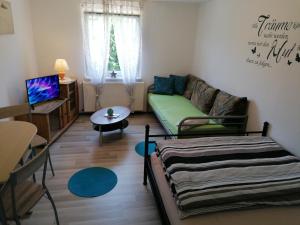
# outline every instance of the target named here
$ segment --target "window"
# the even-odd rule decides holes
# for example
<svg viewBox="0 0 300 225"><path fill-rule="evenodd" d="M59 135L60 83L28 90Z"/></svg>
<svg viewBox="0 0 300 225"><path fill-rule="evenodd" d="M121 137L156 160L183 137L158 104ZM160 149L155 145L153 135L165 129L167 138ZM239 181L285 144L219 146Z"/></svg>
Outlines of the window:
<svg viewBox="0 0 300 225"><path fill-rule="evenodd" d="M110 34L110 43L109 58L108 67L108 71L112 72L115 71L115 72L120 71L120 67L117 53L115 39L114 28L113 24L111 27Z"/></svg>
<svg viewBox="0 0 300 225"><path fill-rule="evenodd" d="M86 0L82 3L83 15L83 28L84 44L86 68L86 78L93 80L97 83L103 83L106 78L119 78L126 84L130 84L137 81L135 80L140 77L139 65L140 61L141 35L140 25L141 5L142 0Z"/></svg>

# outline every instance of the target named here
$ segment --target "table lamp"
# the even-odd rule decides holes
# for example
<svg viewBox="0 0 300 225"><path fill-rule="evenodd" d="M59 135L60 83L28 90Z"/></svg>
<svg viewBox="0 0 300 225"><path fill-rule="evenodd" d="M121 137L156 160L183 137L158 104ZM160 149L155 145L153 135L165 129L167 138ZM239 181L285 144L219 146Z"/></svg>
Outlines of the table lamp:
<svg viewBox="0 0 300 225"><path fill-rule="evenodd" d="M65 59L56 59L55 63L54 68L58 73L60 79L63 80L64 80L65 74L65 72L69 70L69 67Z"/></svg>

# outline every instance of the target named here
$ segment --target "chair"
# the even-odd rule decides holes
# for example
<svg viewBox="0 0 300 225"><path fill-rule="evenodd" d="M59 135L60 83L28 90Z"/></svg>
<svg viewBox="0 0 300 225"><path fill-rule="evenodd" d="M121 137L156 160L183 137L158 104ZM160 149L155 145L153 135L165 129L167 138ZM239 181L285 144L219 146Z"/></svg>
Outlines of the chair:
<svg viewBox="0 0 300 225"><path fill-rule="evenodd" d="M21 117L22 115L22 120L32 122L31 107L27 104L21 104L23 105L19 105L4 107L0 108L0 119L8 118L13 117ZM39 135L35 135L29 147L33 149L33 153L36 154L42 150L45 145L47 145L47 140ZM55 175L50 155L49 153L49 162L51 170L53 176L55 176Z"/></svg>
<svg viewBox="0 0 300 225"><path fill-rule="evenodd" d="M54 211L55 216L56 224L59 225L59 221L57 212L55 204L46 186L45 182L47 166L48 150L48 146L46 146L41 152L28 161L21 167L12 172L7 183L5 184L0 193L3 205L3 209L2 209L4 216L1 216L7 220L14 220L17 225L20 225L20 219L30 214L30 210L34 207L41 198L46 195L50 201ZM43 166L43 171L42 182L43 183L39 184L28 179L34 173ZM4 225L6 222L4 219Z"/></svg>
<svg viewBox="0 0 300 225"><path fill-rule="evenodd" d="M0 224L3 225L7 225L6 218L5 217L4 208L2 203L2 199L0 197ZM1 189L2 185L0 188L0 192L1 194Z"/></svg>

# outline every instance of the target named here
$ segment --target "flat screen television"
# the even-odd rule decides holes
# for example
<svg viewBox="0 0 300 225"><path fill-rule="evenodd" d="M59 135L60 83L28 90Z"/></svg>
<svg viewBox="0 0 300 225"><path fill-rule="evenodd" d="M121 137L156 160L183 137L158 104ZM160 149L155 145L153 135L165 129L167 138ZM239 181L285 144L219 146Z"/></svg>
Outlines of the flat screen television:
<svg viewBox="0 0 300 225"><path fill-rule="evenodd" d="M39 103L57 99L60 95L59 76L57 75L51 75L49 76L39 77L31 79L26 80L26 86L28 102L31 106L33 106Z"/></svg>

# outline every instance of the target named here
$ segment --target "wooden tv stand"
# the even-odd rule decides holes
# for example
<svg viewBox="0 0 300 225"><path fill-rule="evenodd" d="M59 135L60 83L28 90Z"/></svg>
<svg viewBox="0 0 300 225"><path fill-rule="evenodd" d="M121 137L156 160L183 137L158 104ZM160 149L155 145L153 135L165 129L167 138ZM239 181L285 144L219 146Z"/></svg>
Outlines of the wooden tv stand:
<svg viewBox="0 0 300 225"><path fill-rule="evenodd" d="M77 82L78 81L74 80L66 83L60 84L60 99L43 103L36 106L34 108L31 112L32 119L32 123L36 125L38 129L38 134L48 140L48 144L52 144L78 117L79 113L78 92ZM25 120L28 118L22 117L18 117L17 120Z"/></svg>
<svg viewBox="0 0 300 225"><path fill-rule="evenodd" d="M32 122L37 126L39 135L47 139L48 143L50 143L50 144L67 129L68 125L68 124L64 119L65 110L67 99L63 99L65 100L58 100L45 103L42 104L35 107L32 111Z"/></svg>

